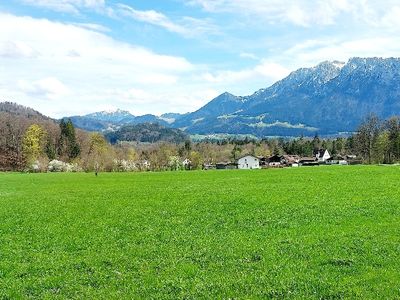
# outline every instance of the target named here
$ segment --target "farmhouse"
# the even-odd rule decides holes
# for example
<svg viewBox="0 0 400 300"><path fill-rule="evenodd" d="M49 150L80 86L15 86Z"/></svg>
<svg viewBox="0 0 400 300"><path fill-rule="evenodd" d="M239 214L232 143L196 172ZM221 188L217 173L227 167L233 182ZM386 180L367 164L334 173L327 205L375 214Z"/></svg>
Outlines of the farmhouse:
<svg viewBox="0 0 400 300"><path fill-rule="evenodd" d="M287 166L298 166L298 163L300 159L300 157L296 155L283 155L282 159L282 163Z"/></svg>
<svg viewBox="0 0 400 300"><path fill-rule="evenodd" d="M299 162L299 166L318 166L319 164L318 160L314 157L302 157L304 158L300 158Z"/></svg>
<svg viewBox="0 0 400 300"><path fill-rule="evenodd" d="M259 162L260 167L267 167L268 165L268 158L263 156L258 156Z"/></svg>
<svg viewBox="0 0 400 300"><path fill-rule="evenodd" d="M315 150L314 153L315 158L320 162L324 162L330 158L331 156L327 149L318 149L320 150Z"/></svg>
<svg viewBox="0 0 400 300"><path fill-rule="evenodd" d="M238 169L259 169L260 167L260 163L259 158L256 157L252 155L247 155L238 159L237 163L238 167Z"/></svg>
<svg viewBox="0 0 400 300"><path fill-rule="evenodd" d="M275 155L270 157L269 156L268 162L268 166L271 167L279 167L281 166L283 157L279 155Z"/></svg>

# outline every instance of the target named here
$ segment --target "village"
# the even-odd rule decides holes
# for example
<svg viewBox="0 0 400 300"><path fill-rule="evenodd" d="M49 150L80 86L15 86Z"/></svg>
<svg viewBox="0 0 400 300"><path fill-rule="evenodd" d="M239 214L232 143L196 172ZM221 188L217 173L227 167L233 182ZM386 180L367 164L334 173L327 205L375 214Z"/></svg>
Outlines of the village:
<svg viewBox="0 0 400 300"><path fill-rule="evenodd" d="M250 155L252 154L247 154L240 157L234 162L219 162L215 164L204 164L202 169L208 170L215 169L219 170L228 169L241 169L245 170L256 169L272 168L295 167L309 166L330 165L341 165L358 164L356 155L347 155L343 156L339 155L331 155L327 149L319 149L314 152L312 157L301 157L297 155L279 155L277 154L269 157ZM186 159L183 163L186 169L190 169L190 160Z"/></svg>

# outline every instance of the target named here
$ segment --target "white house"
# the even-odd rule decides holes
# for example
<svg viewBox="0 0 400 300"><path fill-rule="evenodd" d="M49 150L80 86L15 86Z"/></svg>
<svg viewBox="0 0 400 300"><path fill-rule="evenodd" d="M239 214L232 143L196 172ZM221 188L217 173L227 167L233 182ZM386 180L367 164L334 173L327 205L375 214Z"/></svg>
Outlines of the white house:
<svg viewBox="0 0 400 300"><path fill-rule="evenodd" d="M329 151L325 149L322 149L315 151L314 154L316 158L319 162L324 162L330 158L331 156L329 152L327 152Z"/></svg>
<svg viewBox="0 0 400 300"><path fill-rule="evenodd" d="M259 158L256 157L251 155L247 155L238 159L237 163L238 167L238 169L259 169L260 167L260 163Z"/></svg>

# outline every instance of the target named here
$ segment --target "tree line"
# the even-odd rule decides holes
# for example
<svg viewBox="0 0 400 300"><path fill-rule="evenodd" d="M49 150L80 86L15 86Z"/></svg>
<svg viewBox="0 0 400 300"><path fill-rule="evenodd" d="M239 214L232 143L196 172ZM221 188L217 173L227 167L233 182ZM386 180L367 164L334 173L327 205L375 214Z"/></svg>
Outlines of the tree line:
<svg viewBox="0 0 400 300"><path fill-rule="evenodd" d="M200 169L209 164L215 164L219 162L233 162L242 155L247 154L266 157L285 154L296 155L301 157L312 156L314 151L320 149L326 149L334 156L355 155L365 164L395 163L400 162L400 117L393 117L387 120L381 120L373 115L366 118L353 135L347 137L321 138L317 135L313 138L300 137L295 139L273 138L258 140L249 138L241 139L230 138L219 140L204 140L196 143L189 140L179 143L163 142L153 143L127 142L121 141L112 146L101 133L89 133L75 128L71 120L61 120L58 124L50 119L29 116L17 117L0 112L0 170L7 171L20 171L24 170L41 171L55 170L90 171L123 171Z"/></svg>

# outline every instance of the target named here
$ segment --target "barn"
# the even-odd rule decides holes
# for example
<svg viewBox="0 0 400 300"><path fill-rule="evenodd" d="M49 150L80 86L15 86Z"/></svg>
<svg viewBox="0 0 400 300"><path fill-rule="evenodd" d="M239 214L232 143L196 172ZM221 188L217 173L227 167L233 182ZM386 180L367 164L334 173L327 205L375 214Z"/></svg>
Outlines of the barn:
<svg viewBox="0 0 400 300"><path fill-rule="evenodd" d="M260 167L260 163L259 158L256 157L252 155L247 155L243 156L237 160L238 169L259 169Z"/></svg>

